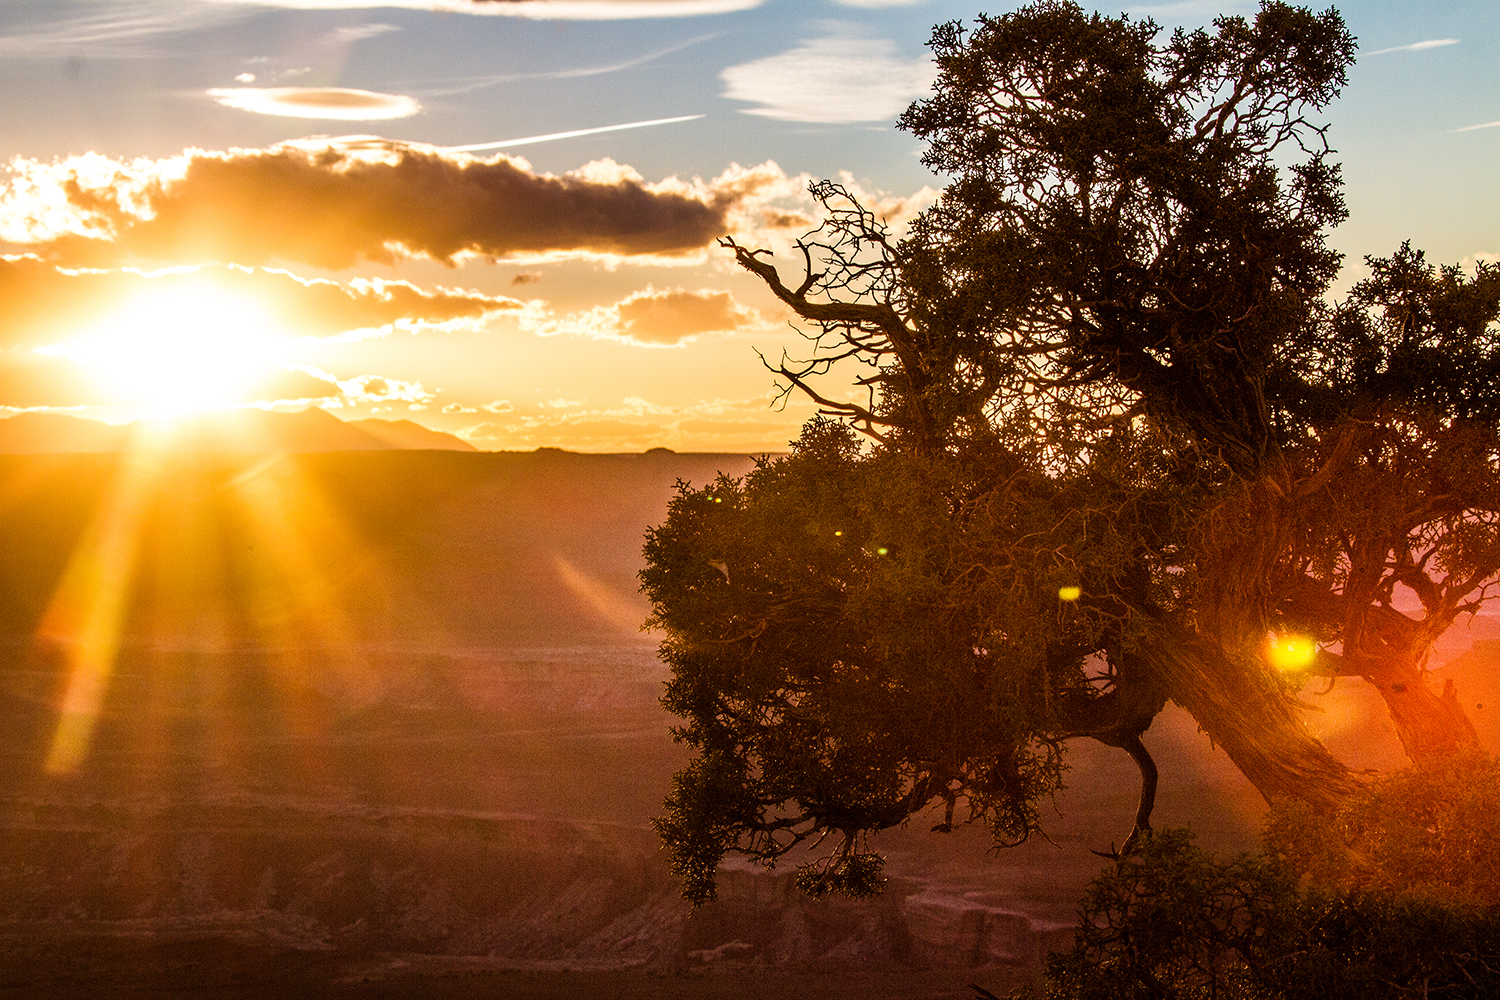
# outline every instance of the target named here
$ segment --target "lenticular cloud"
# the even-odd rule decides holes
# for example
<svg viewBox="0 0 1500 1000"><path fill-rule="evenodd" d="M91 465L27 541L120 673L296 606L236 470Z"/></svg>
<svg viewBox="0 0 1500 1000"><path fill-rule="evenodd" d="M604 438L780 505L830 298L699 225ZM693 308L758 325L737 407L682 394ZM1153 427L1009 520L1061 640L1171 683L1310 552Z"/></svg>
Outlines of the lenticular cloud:
<svg viewBox="0 0 1500 1000"><path fill-rule="evenodd" d="M334 120L388 120L413 116L421 110L419 102L409 96L386 94L350 88L304 88L300 87L268 88L241 87L209 89L206 93L223 106L265 115Z"/></svg>

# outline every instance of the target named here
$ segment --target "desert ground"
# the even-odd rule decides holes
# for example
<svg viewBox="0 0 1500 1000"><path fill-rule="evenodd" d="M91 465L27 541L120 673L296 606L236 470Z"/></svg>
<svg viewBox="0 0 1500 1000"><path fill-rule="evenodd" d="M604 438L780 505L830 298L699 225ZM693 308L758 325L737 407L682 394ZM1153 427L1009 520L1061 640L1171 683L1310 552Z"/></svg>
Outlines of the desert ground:
<svg viewBox="0 0 1500 1000"><path fill-rule="evenodd" d="M746 455L588 455L395 451L306 455L0 455L0 996L811 998L973 996L969 982L999 993L1033 978L1047 950L1069 945L1075 903L1106 849L1127 832L1137 786L1130 760L1102 746L1080 745L1044 838L996 853L978 828L933 835L919 822L880 838L890 860L886 892L874 901L808 900L792 890L789 874L728 865L719 901L695 911L680 899L649 824L685 755L657 701L665 676L636 586L643 531L661 520L675 484L750 469ZM1146 737L1163 770L1157 825L1192 824L1204 844L1226 850L1254 848L1262 803L1185 715L1169 708ZM1312 723L1334 748L1373 768L1399 763L1399 750L1371 694L1350 684L1321 697ZM1495 693L1478 669L1500 652L1500 632L1483 619L1456 628L1443 653L1487 745L1496 745Z"/></svg>

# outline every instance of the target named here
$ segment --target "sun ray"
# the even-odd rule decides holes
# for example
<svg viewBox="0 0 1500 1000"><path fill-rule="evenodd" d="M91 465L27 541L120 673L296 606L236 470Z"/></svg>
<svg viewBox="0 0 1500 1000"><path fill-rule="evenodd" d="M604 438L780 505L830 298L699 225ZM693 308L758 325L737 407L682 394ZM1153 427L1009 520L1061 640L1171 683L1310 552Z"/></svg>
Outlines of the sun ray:
<svg viewBox="0 0 1500 1000"><path fill-rule="evenodd" d="M561 582L578 599L617 630L625 634L638 633L649 612L638 600L578 568L560 553L553 555L554 567Z"/></svg>
<svg viewBox="0 0 1500 1000"><path fill-rule="evenodd" d="M68 681L60 708L60 716L45 764L46 772L56 775L75 774L87 754L115 665L138 553L143 515L158 481L163 456L149 451L136 451L126 456L92 526L78 544L39 626L38 639L58 645L67 661Z"/></svg>
<svg viewBox="0 0 1500 1000"><path fill-rule="evenodd" d="M277 679L278 711L291 735L305 735L329 724L325 714L330 704L344 712L374 706L391 696L391 686L402 681L374 663L391 644L391 618L377 609L399 607L428 619L416 594L390 591L400 583L375 546L369 543L327 497L322 487L296 456L282 455L265 459L233 477L226 488L236 510L235 521L255 555L243 564L237 602ZM353 779L364 794L381 797L401 766L376 755L346 756L337 749L326 755L300 757L296 761L303 787L342 788Z"/></svg>

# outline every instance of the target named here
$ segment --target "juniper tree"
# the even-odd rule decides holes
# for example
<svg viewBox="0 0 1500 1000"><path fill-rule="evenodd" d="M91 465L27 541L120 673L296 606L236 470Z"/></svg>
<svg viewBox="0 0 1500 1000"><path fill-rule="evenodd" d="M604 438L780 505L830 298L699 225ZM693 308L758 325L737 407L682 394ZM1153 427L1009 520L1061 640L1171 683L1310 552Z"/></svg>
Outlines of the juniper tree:
<svg viewBox="0 0 1500 1000"><path fill-rule="evenodd" d="M647 542L644 581L674 674L665 699L698 757L678 776L660 828L692 898L710 898L716 864L731 849L770 863L810 840L835 844L802 877L811 890L871 891L880 867L862 837L938 805L941 827L981 819L1005 842L1036 830L1038 800L1060 785L1066 741L1086 735L1127 751L1141 768L1142 795L1127 849L1149 830L1157 771L1139 738L1168 700L1183 706L1263 794L1334 809L1359 780L1301 725L1296 691L1314 677L1358 676L1380 687L1408 751L1419 758L1471 745L1475 737L1451 690L1435 695L1422 678L1432 640L1485 599L1500 567L1496 315L1500 308L1500 270L1433 269L1410 247L1370 262L1372 274L1338 307L1324 297L1342 262L1324 238L1346 215L1320 112L1342 86L1355 46L1339 15L1265 1L1256 18L1222 17L1211 30L1163 32L1153 21L1087 14L1072 3L1042 2L1008 15L935 29L936 89L898 122L928 144L925 162L951 182L901 242L836 184L814 184L826 222L798 243L800 277L788 280L766 251L724 240L737 259L812 328L811 357L775 364L786 391L807 393L822 409L786 457L678 496ZM1277 636L1307 652L1291 669L1275 655Z"/></svg>

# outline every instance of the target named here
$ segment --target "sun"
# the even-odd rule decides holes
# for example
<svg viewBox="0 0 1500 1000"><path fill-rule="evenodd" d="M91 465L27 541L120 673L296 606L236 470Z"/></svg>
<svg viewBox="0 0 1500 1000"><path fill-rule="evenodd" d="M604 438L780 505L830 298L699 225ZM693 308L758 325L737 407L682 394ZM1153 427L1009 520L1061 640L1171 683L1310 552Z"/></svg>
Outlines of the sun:
<svg viewBox="0 0 1500 1000"><path fill-rule="evenodd" d="M207 283L144 291L124 304L116 313L60 344L39 350L71 359L85 368L98 389L113 402L135 406L157 415L170 415L249 402L254 390L280 372L290 343L263 305L253 300Z"/></svg>

